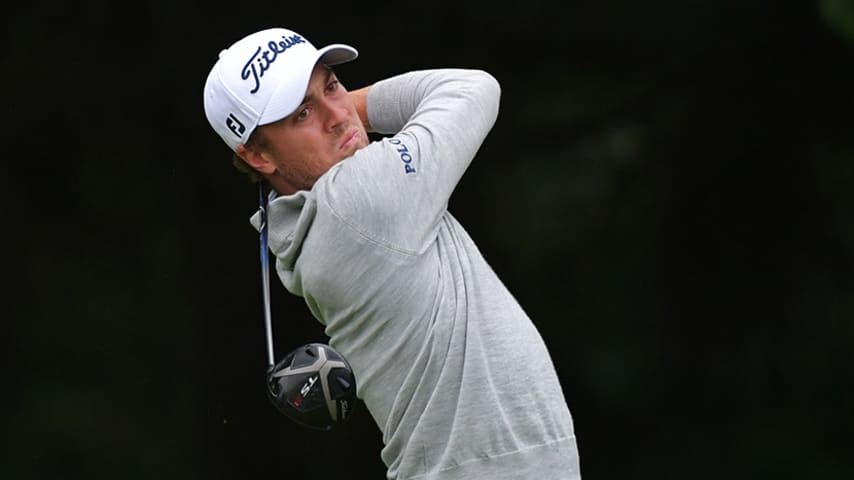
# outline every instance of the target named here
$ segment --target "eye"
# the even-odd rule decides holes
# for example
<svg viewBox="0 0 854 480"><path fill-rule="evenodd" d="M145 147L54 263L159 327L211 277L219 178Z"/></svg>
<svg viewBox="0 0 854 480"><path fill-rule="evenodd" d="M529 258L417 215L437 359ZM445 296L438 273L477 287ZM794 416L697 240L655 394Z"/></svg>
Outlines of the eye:
<svg viewBox="0 0 854 480"><path fill-rule="evenodd" d="M338 87L339 87L340 83L337 79L334 79L327 84L327 90L331 92L335 91Z"/></svg>
<svg viewBox="0 0 854 480"><path fill-rule="evenodd" d="M299 122L304 121L309 117L310 109L309 107L306 107L299 110L292 116L294 122Z"/></svg>

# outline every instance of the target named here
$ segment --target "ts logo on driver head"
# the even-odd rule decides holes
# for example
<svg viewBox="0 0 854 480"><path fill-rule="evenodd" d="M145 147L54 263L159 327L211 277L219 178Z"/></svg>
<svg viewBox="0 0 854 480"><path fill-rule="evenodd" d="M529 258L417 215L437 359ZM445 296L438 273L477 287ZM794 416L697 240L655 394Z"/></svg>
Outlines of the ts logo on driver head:
<svg viewBox="0 0 854 480"><path fill-rule="evenodd" d="M409 152L408 147L397 138L393 138L388 140L389 144L395 145L401 161L403 162L404 166L405 173L408 174L415 173L416 169L412 166L412 162L413 158Z"/></svg>
<svg viewBox="0 0 854 480"><path fill-rule="evenodd" d="M243 123L238 120L235 115L230 113L226 121L226 125L237 137L241 138L246 129Z"/></svg>

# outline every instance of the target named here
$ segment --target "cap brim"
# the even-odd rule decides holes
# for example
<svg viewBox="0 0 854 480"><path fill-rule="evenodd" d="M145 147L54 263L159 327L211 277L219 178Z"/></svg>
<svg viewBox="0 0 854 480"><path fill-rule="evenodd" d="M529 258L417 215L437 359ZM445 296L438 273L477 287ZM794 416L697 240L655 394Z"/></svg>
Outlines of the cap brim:
<svg viewBox="0 0 854 480"><path fill-rule="evenodd" d="M347 45L341 44L333 44L319 50L320 55L318 61L330 66L345 63L354 60L359 55L356 49Z"/></svg>

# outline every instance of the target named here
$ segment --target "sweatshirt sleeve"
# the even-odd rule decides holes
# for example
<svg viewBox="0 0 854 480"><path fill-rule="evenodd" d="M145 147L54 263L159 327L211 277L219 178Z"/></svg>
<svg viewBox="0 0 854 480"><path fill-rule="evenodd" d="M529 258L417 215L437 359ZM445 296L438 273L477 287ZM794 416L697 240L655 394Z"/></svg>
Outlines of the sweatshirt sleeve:
<svg viewBox="0 0 854 480"><path fill-rule="evenodd" d="M332 170L320 198L325 199L334 213L351 228L370 240L404 252L419 253L431 243L454 189L496 120L501 90L496 80L486 72L475 70L444 69L412 72L378 82L370 90L367 102L368 120L377 132L389 135L361 150Z"/></svg>

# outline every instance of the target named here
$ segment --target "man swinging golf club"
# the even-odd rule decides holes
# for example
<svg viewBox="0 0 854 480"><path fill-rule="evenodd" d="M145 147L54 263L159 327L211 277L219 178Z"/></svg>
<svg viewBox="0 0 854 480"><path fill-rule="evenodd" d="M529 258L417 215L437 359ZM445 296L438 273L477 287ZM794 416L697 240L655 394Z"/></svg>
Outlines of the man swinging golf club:
<svg viewBox="0 0 854 480"><path fill-rule="evenodd" d="M315 318L324 325L331 346L349 362L361 397L383 434L382 456L389 479L579 479L580 470L572 419L546 345L529 318L484 259L467 233L447 209L449 197L491 128L498 113L500 88L493 76L478 70L442 69L409 72L348 93L331 67L357 58L356 49L337 43L317 50L305 37L286 28L271 28L248 35L221 52L204 85L204 106L209 123L236 155L238 167L272 187L265 213L277 275L288 291L303 298ZM262 230L261 214L255 214L251 223ZM368 130L385 136L371 143Z"/></svg>

